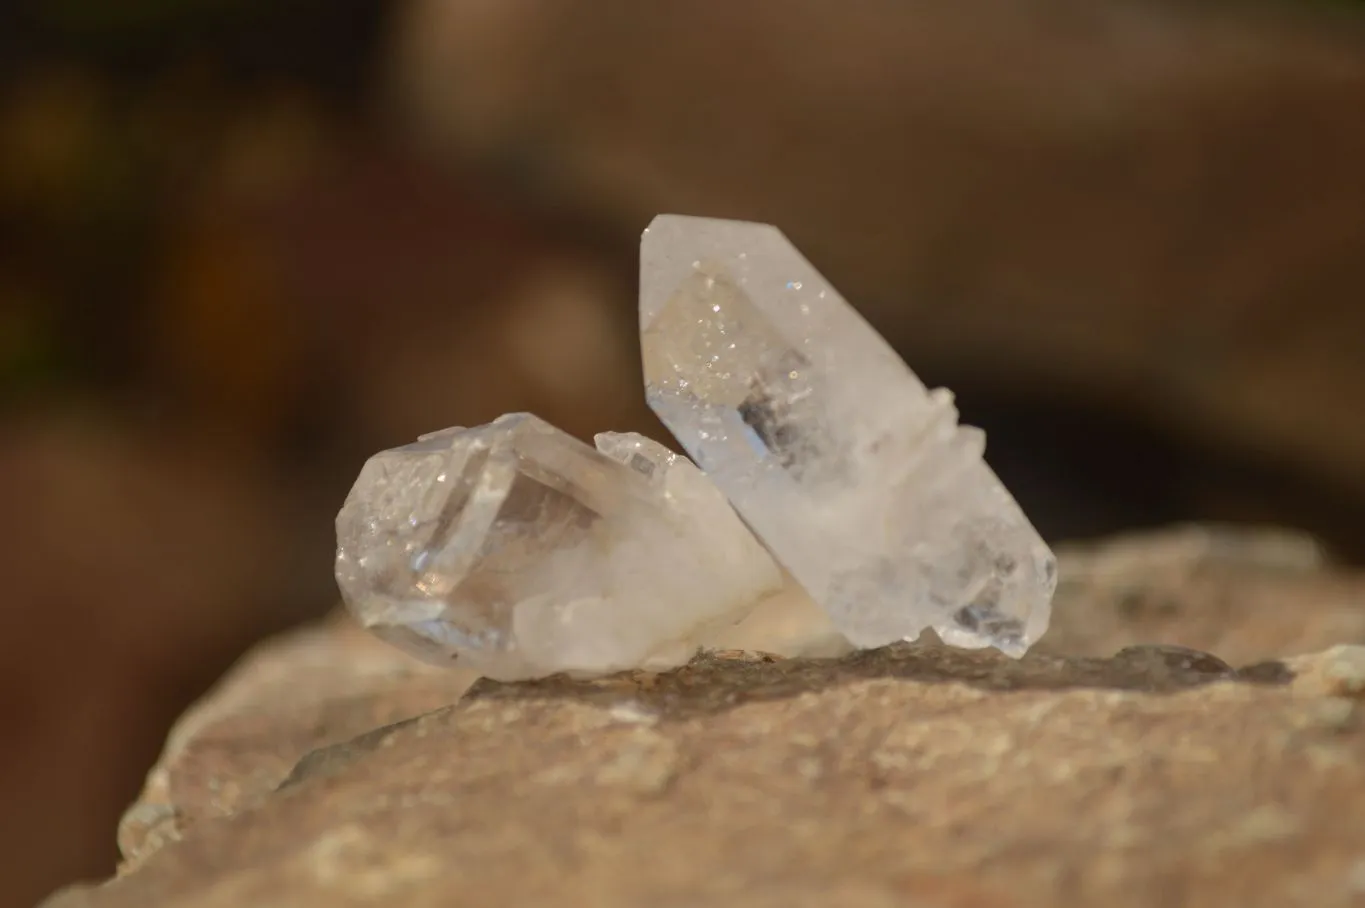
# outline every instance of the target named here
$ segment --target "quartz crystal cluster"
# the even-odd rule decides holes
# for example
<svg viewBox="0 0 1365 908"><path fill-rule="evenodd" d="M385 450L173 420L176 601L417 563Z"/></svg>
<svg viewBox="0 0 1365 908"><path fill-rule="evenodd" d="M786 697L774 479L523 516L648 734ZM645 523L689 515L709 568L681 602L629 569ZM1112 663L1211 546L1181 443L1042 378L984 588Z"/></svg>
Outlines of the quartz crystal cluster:
<svg viewBox="0 0 1365 908"><path fill-rule="evenodd" d="M336 574L346 604L374 633L431 662L455 661L501 680L560 673L597 674L638 667L662 669L685 663L710 636L742 619L761 598L782 591L783 573L711 483L687 460L640 436L603 433L596 450L529 414L510 414L482 427L446 429L369 459L339 514Z"/></svg>
<svg viewBox="0 0 1365 908"><path fill-rule="evenodd" d="M697 464L637 434L602 433L593 448L528 414L510 414L482 427L448 429L374 456L365 465L337 519L336 577L348 608L374 633L432 662L462 664L497 680L675 667L703 648L737 645L790 655L913 639L932 626L947 643L1021 655L1046 629L1055 581L1055 559L983 459L984 435L960 425L949 393L929 390L776 229L765 225L661 215L646 232L642 246L640 316L648 401Z"/></svg>

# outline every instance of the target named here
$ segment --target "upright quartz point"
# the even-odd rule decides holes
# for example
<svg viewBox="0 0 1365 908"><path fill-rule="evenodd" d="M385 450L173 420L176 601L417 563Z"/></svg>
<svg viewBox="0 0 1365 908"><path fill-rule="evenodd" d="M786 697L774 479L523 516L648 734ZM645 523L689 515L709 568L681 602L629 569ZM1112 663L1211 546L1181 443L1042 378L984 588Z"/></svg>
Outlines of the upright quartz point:
<svg viewBox="0 0 1365 908"><path fill-rule="evenodd" d="M713 629L742 619L757 600L781 588L781 571L716 491L708 503L682 483L652 482L647 456L632 464L607 456L529 414L512 414L475 429L448 429L374 456L365 464L337 519L336 575L346 605L374 633L430 661L447 664L456 659L490 677L507 680L567 672L589 675L640 667L661 669L684 663Z"/></svg>
<svg viewBox="0 0 1365 908"><path fill-rule="evenodd" d="M984 460L984 433L958 424L950 393L926 388L887 344L773 226L666 215L656 218L642 237L640 310L644 370L649 404L775 556L826 610L837 628L855 645L869 647L915 637L932 626L948 644L970 647L993 646L1018 657L1046 630L1055 583L1055 558Z"/></svg>

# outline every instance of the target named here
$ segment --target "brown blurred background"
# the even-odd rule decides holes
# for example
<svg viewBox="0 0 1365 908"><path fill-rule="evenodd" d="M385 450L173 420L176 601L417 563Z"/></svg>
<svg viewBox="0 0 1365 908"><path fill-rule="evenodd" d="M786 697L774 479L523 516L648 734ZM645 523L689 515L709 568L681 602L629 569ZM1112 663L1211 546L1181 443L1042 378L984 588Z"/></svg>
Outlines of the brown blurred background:
<svg viewBox="0 0 1365 908"><path fill-rule="evenodd" d="M658 210L777 222L931 381L956 388L965 417L989 430L991 461L1054 541L1191 518L1275 522L1314 531L1344 560L1365 560L1365 9L1357 2L1280 5L1127 3L1114 0L861 0L653 4L556 0L305 0L18 0L0 8L0 717L0 905L27 905L58 884L113 872L115 826L178 713L255 640L332 608L331 520L365 455L429 430L529 409L582 436L603 428L655 430L641 402L632 317L637 233Z"/></svg>

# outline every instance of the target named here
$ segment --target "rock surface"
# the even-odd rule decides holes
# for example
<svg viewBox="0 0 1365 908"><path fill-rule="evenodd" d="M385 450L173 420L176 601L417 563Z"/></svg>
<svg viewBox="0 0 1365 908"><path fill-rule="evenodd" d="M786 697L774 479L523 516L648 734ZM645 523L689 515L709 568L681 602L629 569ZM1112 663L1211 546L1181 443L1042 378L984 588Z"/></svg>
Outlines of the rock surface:
<svg viewBox="0 0 1365 908"><path fill-rule="evenodd" d="M1359 574L1327 569L1320 551L1311 539L1294 532L1193 525L1114 539L1092 546L1070 548L1061 567L1054 626L1039 644L1043 652L1101 657L1133 644L1176 644L1212 652L1237 665L1319 651L1341 642L1365 643L1365 587Z"/></svg>
<svg viewBox="0 0 1365 908"><path fill-rule="evenodd" d="M1051 646L1072 654L1033 653L1021 661L918 643L826 660L778 660L751 653L718 653L667 675L502 685L422 667L341 622L294 634L258 651L182 721L119 836L127 861L118 880L56 894L48 907L299 905L712 905L987 906L1215 904L1349 906L1365 896L1365 580L1321 567L1309 546L1292 536L1189 529L1065 554Z"/></svg>

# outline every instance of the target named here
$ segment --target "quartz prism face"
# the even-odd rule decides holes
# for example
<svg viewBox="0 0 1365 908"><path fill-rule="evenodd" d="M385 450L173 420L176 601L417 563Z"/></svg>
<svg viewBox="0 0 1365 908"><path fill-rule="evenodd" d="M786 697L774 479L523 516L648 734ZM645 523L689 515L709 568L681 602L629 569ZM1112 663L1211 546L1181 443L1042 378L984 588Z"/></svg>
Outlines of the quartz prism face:
<svg viewBox="0 0 1365 908"><path fill-rule="evenodd" d="M365 464L337 519L336 577L348 608L374 633L431 662L450 664L453 660L495 679L508 680L566 672L589 675L634 668L668 668L686 662L712 627L740 620L757 600L781 587L780 570L713 487L714 502L693 501L686 482L668 484L668 458L653 451L632 465L599 452L533 416L513 413L481 428L445 430L374 456ZM659 475L651 479L648 458L653 455Z"/></svg>
<svg viewBox="0 0 1365 908"><path fill-rule="evenodd" d="M743 617L734 612L696 633L695 638L703 649L738 649L757 650L781 656L827 656L847 652L848 645L826 614L794 579L781 571L772 557L734 511L723 494L690 460L639 434L606 432L594 438L599 450L644 474L666 499L671 512L684 517L706 552L709 566L707 581L723 588L752 585L751 577L763 576L767 591Z"/></svg>
<svg viewBox="0 0 1365 908"><path fill-rule="evenodd" d="M773 226L663 214L646 229L642 242L640 310L643 360L648 403L768 548L829 614L834 624L851 642L864 648L915 637L930 626L948 643L969 647L993 646L1018 657L1046 631L1055 583L1055 558L983 459L984 434L958 424L950 393L928 390L891 348Z"/></svg>

